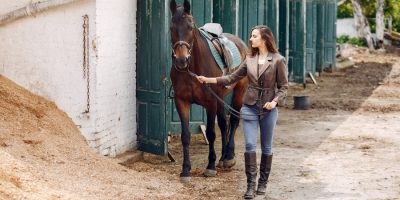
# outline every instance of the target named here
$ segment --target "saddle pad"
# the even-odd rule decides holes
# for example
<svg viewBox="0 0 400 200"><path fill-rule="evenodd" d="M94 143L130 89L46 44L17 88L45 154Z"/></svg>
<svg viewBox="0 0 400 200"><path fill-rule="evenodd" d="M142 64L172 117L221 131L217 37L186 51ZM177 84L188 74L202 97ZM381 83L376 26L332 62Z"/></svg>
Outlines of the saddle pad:
<svg viewBox="0 0 400 200"><path fill-rule="evenodd" d="M199 30L203 38L205 38L207 42L212 54L214 58L214 59L221 69L222 71L225 68L224 62L219 54L217 50L212 43L211 40L210 36L202 29L200 28ZM238 66L241 62L240 58L240 54L239 50L235 44L231 41L230 40L226 40L224 43L225 45L230 51L233 55L232 56L233 60L230 66L225 66L229 68L234 68Z"/></svg>

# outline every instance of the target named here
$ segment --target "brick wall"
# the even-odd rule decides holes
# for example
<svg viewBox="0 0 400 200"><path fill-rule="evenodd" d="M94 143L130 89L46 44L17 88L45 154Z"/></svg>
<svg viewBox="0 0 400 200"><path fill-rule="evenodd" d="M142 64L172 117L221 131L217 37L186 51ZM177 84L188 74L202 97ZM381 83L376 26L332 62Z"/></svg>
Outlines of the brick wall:
<svg viewBox="0 0 400 200"><path fill-rule="evenodd" d="M112 2L105 0L96 0L96 37L97 47L96 94L96 109L99 113L96 117L95 121L96 127L96 143L103 154L108 153L112 155L116 153L125 151L132 148L136 145L136 97L135 90L136 83L135 79L136 47L136 1L128 0L115 0Z"/></svg>

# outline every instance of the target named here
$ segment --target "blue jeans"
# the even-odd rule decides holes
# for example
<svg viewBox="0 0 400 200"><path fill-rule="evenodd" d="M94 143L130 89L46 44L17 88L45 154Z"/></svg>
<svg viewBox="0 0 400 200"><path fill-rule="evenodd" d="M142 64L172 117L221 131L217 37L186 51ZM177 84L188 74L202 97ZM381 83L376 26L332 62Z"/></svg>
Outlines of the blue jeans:
<svg viewBox="0 0 400 200"><path fill-rule="evenodd" d="M256 152L256 147L257 141L258 129L260 126L260 131L261 149L262 153L268 155L272 155L272 142L273 138L274 130L278 116L278 109L276 108L269 110L263 109L261 112L267 112L262 116L254 116L260 112L260 108L255 105L248 105L244 104L241 109L241 116L243 120L243 130L245 138L245 147L246 152Z"/></svg>

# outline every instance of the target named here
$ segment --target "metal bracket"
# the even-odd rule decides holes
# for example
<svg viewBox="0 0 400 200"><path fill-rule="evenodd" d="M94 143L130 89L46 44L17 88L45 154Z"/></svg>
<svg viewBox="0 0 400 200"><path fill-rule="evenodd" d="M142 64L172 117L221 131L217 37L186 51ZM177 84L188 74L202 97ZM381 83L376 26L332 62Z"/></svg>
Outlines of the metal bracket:
<svg viewBox="0 0 400 200"><path fill-rule="evenodd" d="M206 136L206 126L202 124L201 126L200 124L200 128L202 132L205 142L208 146L209 142Z"/></svg>
<svg viewBox="0 0 400 200"><path fill-rule="evenodd" d="M168 152L168 158L169 158L171 162L176 162L176 161L170 152L169 150Z"/></svg>
<svg viewBox="0 0 400 200"><path fill-rule="evenodd" d="M314 84L318 86L316 79L314 77L311 72L308 72L308 74L312 80Z"/></svg>

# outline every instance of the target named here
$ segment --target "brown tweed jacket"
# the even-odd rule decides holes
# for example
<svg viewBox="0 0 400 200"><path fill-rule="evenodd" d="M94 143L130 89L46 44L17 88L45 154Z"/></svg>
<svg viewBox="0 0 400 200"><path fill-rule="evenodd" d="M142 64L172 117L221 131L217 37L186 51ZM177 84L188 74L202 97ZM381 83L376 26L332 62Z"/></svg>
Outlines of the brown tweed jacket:
<svg viewBox="0 0 400 200"><path fill-rule="evenodd" d="M247 76L249 83L243 98L245 104L252 105L256 104L263 105L267 102L271 102L275 97L279 97L278 106L283 106L285 103L288 87L288 71L285 58L278 53L269 53L267 58L264 64L260 67L258 67L258 55L251 57L248 56L241 66L240 66L231 74L225 76L217 77L217 84L224 85L228 85L233 83Z"/></svg>

